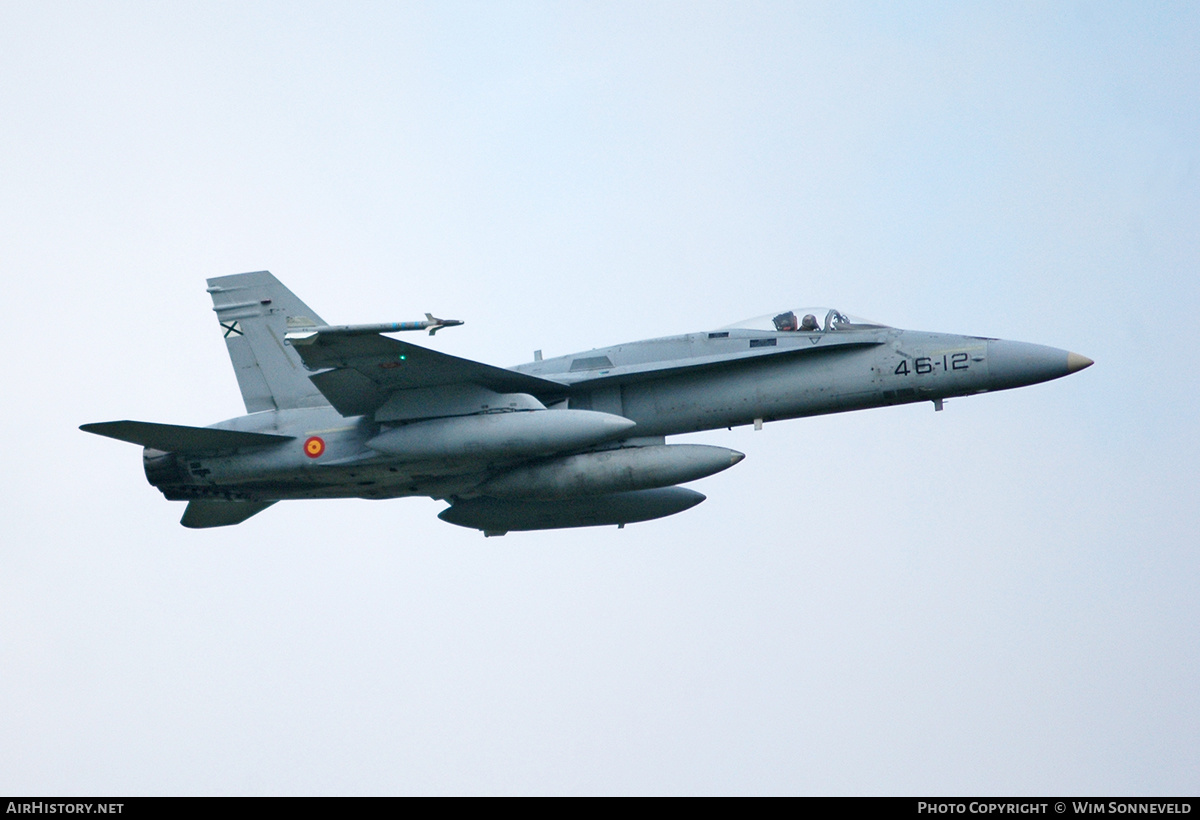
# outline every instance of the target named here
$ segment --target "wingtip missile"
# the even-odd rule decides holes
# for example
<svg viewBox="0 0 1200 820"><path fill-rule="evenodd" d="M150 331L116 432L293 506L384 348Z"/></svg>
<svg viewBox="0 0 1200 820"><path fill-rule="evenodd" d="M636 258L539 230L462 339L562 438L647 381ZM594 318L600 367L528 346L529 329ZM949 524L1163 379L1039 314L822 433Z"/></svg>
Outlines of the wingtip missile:
<svg viewBox="0 0 1200 820"><path fill-rule="evenodd" d="M458 326L465 323L461 320L446 320L435 317L430 313L425 314L427 322L419 323L428 328L429 335L433 335L439 330L448 327Z"/></svg>
<svg viewBox="0 0 1200 820"><path fill-rule="evenodd" d="M333 326L308 326L298 327L285 333L285 340L292 345L312 344L319 336L350 335L358 335L426 330L432 335L442 328L465 324L463 320L448 320L435 317L427 312L425 321L399 322Z"/></svg>

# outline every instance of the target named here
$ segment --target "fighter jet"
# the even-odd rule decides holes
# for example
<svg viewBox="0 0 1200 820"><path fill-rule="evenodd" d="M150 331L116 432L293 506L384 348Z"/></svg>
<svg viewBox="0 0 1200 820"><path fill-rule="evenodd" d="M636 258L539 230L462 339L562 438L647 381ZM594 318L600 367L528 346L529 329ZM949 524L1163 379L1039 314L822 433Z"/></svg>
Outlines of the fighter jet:
<svg viewBox="0 0 1200 820"><path fill-rule="evenodd" d="M127 420L85 424L81 430L143 446L145 477L170 500L188 501L181 525L201 529L238 524L281 500L355 497L371 499L426 496L449 502L438 518L491 536L520 531L626 524L661 518L690 509L706 497L681 485L737 465L744 454L724 447L666 442L669 436L823 414L926 401L940 411L944 399L1025 386L1065 376L1094 364L1088 357L1052 347L990 338L898 329L826 308L787 310L719 329L622 344L505 368L459 358L383 334L413 330L439 331L462 323L426 315L426 321L330 326L265 270L209 279L208 288L248 414L202 428Z"/></svg>

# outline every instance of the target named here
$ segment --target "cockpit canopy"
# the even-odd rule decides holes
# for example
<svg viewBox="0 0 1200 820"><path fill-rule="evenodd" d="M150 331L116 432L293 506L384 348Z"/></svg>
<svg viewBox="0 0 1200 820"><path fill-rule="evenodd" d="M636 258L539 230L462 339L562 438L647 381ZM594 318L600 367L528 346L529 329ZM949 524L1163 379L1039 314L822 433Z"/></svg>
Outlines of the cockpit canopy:
<svg viewBox="0 0 1200 820"><path fill-rule="evenodd" d="M836 309L821 307L805 307L747 319L721 329L742 329L763 331L819 333L863 329L883 328L888 326L870 320L844 313Z"/></svg>

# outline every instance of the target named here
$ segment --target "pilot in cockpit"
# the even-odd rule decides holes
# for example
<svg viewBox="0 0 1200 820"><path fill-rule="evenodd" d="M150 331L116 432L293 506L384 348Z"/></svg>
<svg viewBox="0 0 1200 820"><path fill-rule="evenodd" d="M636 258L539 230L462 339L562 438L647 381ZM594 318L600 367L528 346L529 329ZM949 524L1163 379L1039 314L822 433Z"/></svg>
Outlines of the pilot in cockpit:
<svg viewBox="0 0 1200 820"><path fill-rule="evenodd" d="M808 332L820 332L821 328L815 315L807 313L798 324L795 312L789 311L775 316L773 322L776 330L780 332L793 332L797 331Z"/></svg>

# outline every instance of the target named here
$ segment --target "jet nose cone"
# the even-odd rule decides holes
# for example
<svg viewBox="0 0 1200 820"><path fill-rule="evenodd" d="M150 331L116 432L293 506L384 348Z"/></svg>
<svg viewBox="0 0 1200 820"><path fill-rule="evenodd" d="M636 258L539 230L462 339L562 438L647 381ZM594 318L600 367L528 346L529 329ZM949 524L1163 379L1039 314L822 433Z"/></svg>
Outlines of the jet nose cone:
<svg viewBox="0 0 1200 820"><path fill-rule="evenodd" d="M1092 360L1065 350L1041 345L1003 340L988 340L988 361L989 389L996 390L1030 385L1062 377L1092 364Z"/></svg>
<svg viewBox="0 0 1200 820"><path fill-rule="evenodd" d="M1073 373L1091 366L1095 361L1085 356L1072 352L1068 352L1067 359L1067 367L1068 373Z"/></svg>

